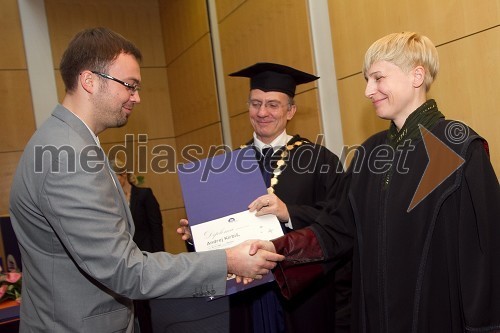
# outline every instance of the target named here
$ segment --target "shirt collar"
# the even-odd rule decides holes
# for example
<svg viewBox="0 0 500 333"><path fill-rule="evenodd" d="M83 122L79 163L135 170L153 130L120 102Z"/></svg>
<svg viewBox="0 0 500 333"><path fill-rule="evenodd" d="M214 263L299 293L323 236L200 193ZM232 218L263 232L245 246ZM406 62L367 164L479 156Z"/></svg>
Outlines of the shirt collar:
<svg viewBox="0 0 500 333"><path fill-rule="evenodd" d="M95 135L95 134L85 122L79 116L74 113L73 113L87 128L91 134L97 146L102 149L99 138Z"/></svg>
<svg viewBox="0 0 500 333"><path fill-rule="evenodd" d="M262 149L272 147L274 152L275 151L286 145L288 141L290 141L292 137L288 135L287 134L285 129L284 131L269 144L266 144L262 142L262 141L258 139L255 132L253 133L254 143L253 143L259 152L262 152Z"/></svg>

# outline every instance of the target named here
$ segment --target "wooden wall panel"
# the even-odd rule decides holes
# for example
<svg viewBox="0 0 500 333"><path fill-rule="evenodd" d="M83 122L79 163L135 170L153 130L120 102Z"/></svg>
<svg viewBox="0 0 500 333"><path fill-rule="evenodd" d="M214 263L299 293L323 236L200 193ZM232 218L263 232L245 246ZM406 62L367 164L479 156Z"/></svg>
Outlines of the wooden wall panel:
<svg viewBox="0 0 500 333"><path fill-rule="evenodd" d="M247 0L215 0L216 4L217 18L219 22L219 23L225 19L228 15Z"/></svg>
<svg viewBox="0 0 500 333"><path fill-rule="evenodd" d="M287 126L287 133L291 135L299 134L304 137L314 142L317 136L322 132L320 122L319 107L317 97L317 89L313 89L295 96L295 100L297 107L297 112Z"/></svg>
<svg viewBox="0 0 500 333"><path fill-rule="evenodd" d="M23 150L25 146L35 129L35 123L29 83L28 74L26 70L4 70L0 69L0 99L3 103L2 108L2 116L3 120L8 122L8 126L4 126L0 132L0 152L19 150Z"/></svg>
<svg viewBox="0 0 500 333"><path fill-rule="evenodd" d="M253 0L246 1L220 23L219 28L224 71L227 74L258 62L275 62L291 66L307 72L314 73L314 65L312 53L306 0ZM230 116L241 114L246 108L245 103L248 97L249 85L248 79L226 77L225 83ZM316 83L310 83L298 87L297 92L305 91L314 87Z"/></svg>
<svg viewBox="0 0 500 333"><path fill-rule="evenodd" d="M434 1L430 0L412 1L387 0L380 2L357 0L348 1L342 0L329 0L329 10L333 43L335 55L335 65L338 79L360 71L365 51L373 41L389 33L406 30L416 31L428 36L437 45L492 27L500 23L500 4L498 0L473 1L467 0L452 0Z"/></svg>
<svg viewBox="0 0 500 333"><path fill-rule="evenodd" d="M498 176L500 172L500 158L499 133L492 128L500 121L500 114L496 112L495 97L500 86L496 79L499 73L498 59L500 58L499 44L500 0L489 0L476 3L465 0L446 0L438 2L427 0L418 2L387 0L382 4L356 0L347 2L340 0L329 0L329 9L337 75L344 141L347 145L358 144L371 135L388 127L388 122L376 119L371 105L363 95L365 83L360 74L365 51L372 42L384 35L396 31L411 30L419 32L430 37L437 46L440 54L441 69L436 81L430 91L429 98L435 98L446 116L451 119L461 120L471 126L489 141L492 163Z"/></svg>
<svg viewBox="0 0 500 333"><path fill-rule="evenodd" d="M167 70L164 68L141 68L142 83L141 81L142 89L139 93L140 94L141 102L135 106L132 114L129 118L127 125L121 128L109 129L100 135L101 142L118 142L123 141L126 134L132 134L136 135L146 133L150 139L167 138L174 137L174 132L172 118L172 111L170 105L170 99L168 87Z"/></svg>
<svg viewBox="0 0 500 333"><path fill-rule="evenodd" d="M193 151L189 152L189 155L199 159L206 158L210 156L214 156L214 152L219 154L221 151L216 149L222 145L222 132L220 123L215 123L215 124L202 128L198 129L195 131L179 136L176 139L178 151L177 150L178 163L184 163L187 161L183 157L186 153L181 150L188 146L197 148L199 152Z"/></svg>
<svg viewBox="0 0 500 333"><path fill-rule="evenodd" d="M176 143L174 139L162 139L158 140L150 140L146 143L140 143L136 142L124 144L103 144L104 151L111 157L117 152L119 158L126 162L129 158L133 160L134 170L135 175L144 177L144 186L152 188L159 203L162 210L167 209L177 208L183 205L182 199L179 195L180 191L180 186L175 172L177 159L175 155L176 148Z"/></svg>
<svg viewBox="0 0 500 333"><path fill-rule="evenodd" d="M54 64L58 68L61 57L71 38L80 30L96 26L105 26L121 34L136 44L143 54L143 61L142 66L146 67L157 66L165 66L165 61L158 2L157 0L144 0L140 1L132 0L87 0L83 1L67 0L45 0L45 4Z"/></svg>
<svg viewBox="0 0 500 333"><path fill-rule="evenodd" d="M183 163L182 148L189 145L199 145L203 152L198 158L203 158L207 156L209 146L221 144L222 140L216 90L214 68L209 29L208 13L205 0L159 0L164 40L172 115L176 143L178 148L176 152L176 163ZM167 251L174 253L186 251L184 243L175 232L180 218L185 217L184 205L177 176L173 175L176 179L175 188L165 188L172 192L170 199L175 205L162 212L164 217L164 235Z"/></svg>
<svg viewBox="0 0 500 333"><path fill-rule="evenodd" d="M4 123L0 132L0 216L9 215L9 203L10 191L14 174L24 147L35 130L35 122L28 76L24 45L17 0L3 0L1 4L0 17L0 34L2 38L4 47L0 53L0 99L3 103L1 114ZM4 257L2 240L0 236L0 255Z"/></svg>
<svg viewBox="0 0 500 333"><path fill-rule="evenodd" d="M239 147L249 141L252 137L253 129L250 122L249 118L248 111L244 112L230 117L231 136L233 147L231 148L235 149Z"/></svg>
<svg viewBox="0 0 500 333"><path fill-rule="evenodd" d="M194 130L214 123L220 121L218 112L214 70L209 35L207 34L203 38L190 48L180 57L168 66L168 74L171 100L175 130L175 135L181 135Z"/></svg>
<svg viewBox="0 0 500 333"><path fill-rule="evenodd" d="M165 55L167 64L169 64L209 32L209 27L206 3L206 0L159 0L159 4L165 49Z"/></svg>
<svg viewBox="0 0 500 333"><path fill-rule="evenodd" d="M1 152L0 157L0 215L9 215L9 202L10 190L14 174L21 156L22 152ZM2 246L1 242L0 246Z"/></svg>
<svg viewBox="0 0 500 333"><path fill-rule="evenodd" d="M499 27L446 44L438 47L441 65L438 76L430 91L430 96L435 97L439 107L447 118L462 121L471 127L489 142L490 148L491 160L497 175L500 176L500 132L497 127L500 123L499 100L498 95L500 90L500 31Z"/></svg>
<svg viewBox="0 0 500 333"><path fill-rule="evenodd" d="M178 228L178 223L181 218L186 218L186 216L184 208L174 209L166 210L162 211L163 229L165 248L167 252L175 254L187 251L185 242L181 240L179 236L176 232L177 226Z"/></svg>
<svg viewBox="0 0 500 333"><path fill-rule="evenodd" d="M145 175L145 184L143 185L153 188L158 199L161 204L161 209L169 209L181 207L183 206L183 200L181 194L180 184L178 180L175 167L176 166L171 164L179 161L173 154L176 146L174 140L171 139L167 140L154 140L149 145L151 149L156 149L155 151L151 150L151 152L156 152L155 157L150 160L161 167L162 172L155 172L152 170ZM169 172L165 172L167 165L166 166L167 160ZM157 163L158 159L162 160L163 162L159 164Z"/></svg>
<svg viewBox="0 0 500 333"><path fill-rule="evenodd" d="M56 84L56 89L58 101L58 103L62 103L62 101L65 95L65 88L64 83L61 77L60 71L59 69L55 69L54 71L54 75Z"/></svg>
<svg viewBox="0 0 500 333"><path fill-rule="evenodd" d="M171 103L169 91L162 24L158 0L137 1L133 0L109 0L105 1L95 0L45 0L52 48L59 101L64 97L64 89L58 69L61 56L74 34L84 28L96 26L106 26L126 37L136 44L143 54L141 69L143 90L140 91L141 103L135 107L127 125L119 129L110 129L99 135L105 150L115 146L127 147L136 158L144 152L138 149L145 148L147 156L141 158L147 162L147 173L136 172L137 175L142 175L146 178L143 186L151 187L158 200L164 217L183 206L178 178L174 172L157 172L150 166L154 159L155 149L161 149L164 155L170 150L175 155L175 142ZM176 236L170 233L170 228L166 227L164 218L164 230L167 234L166 240ZM134 134L132 142L124 142L126 133ZM166 241L167 249L172 249L173 241ZM147 139L141 136L140 143L138 134L147 134ZM175 164L175 156L170 156L173 164ZM163 162L167 158L162 157Z"/></svg>
<svg viewBox="0 0 500 333"><path fill-rule="evenodd" d="M0 57L0 70L5 69L27 69L23 39L17 0L2 0L1 5L2 7L0 11L0 31L2 35L3 45L9 47L3 47L1 56Z"/></svg>
<svg viewBox="0 0 500 333"><path fill-rule="evenodd" d="M490 147L491 160L497 174L500 175L500 133L495 129L500 120L496 96L500 90L500 83L495 78L500 76L500 67L497 62L500 57L500 44L490 43L494 40L500 40L500 27L443 45L438 48L441 65L440 72L429 93L429 98L435 98L440 108L447 118L462 121L471 127L489 141ZM379 131L387 129L389 125L388 121L378 119L369 100L364 97L365 81L361 73L338 81L343 132L345 145L350 146L362 143L371 135ZM470 64L482 64L480 66Z"/></svg>

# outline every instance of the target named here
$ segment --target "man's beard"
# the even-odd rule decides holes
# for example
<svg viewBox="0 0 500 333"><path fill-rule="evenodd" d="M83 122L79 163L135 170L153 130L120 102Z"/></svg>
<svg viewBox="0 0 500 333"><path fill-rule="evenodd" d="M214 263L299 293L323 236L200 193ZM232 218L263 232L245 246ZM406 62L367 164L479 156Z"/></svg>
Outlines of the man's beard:
<svg viewBox="0 0 500 333"><path fill-rule="evenodd" d="M116 126L113 127L118 128L125 126L126 125L128 121L128 117L126 115L125 117L117 119Z"/></svg>

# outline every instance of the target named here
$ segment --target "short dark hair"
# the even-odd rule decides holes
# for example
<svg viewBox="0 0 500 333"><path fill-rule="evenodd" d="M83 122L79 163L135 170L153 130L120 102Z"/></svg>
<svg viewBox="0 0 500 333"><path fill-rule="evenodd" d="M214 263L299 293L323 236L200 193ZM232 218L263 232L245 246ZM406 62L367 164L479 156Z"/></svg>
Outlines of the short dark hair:
<svg viewBox="0 0 500 333"><path fill-rule="evenodd" d="M131 42L119 34L107 28L100 27L83 30L76 34L70 42L62 57L60 64L60 72L65 85L66 93L75 90L78 77L83 70L89 70L102 72L106 72L110 64L122 53L133 55L139 63L142 61L142 55L139 49Z"/></svg>

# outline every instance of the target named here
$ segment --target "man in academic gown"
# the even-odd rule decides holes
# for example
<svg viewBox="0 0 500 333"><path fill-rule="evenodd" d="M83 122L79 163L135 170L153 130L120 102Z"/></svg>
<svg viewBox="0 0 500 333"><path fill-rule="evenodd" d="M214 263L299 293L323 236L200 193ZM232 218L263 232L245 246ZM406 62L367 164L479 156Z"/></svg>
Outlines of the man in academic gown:
<svg viewBox="0 0 500 333"><path fill-rule="evenodd" d="M282 224L284 232L309 226L319 215L322 210L335 200L340 189L343 168L337 156L326 148L297 135L291 136L286 131L287 124L293 117L297 109L294 98L297 85L318 80L316 76L280 64L268 63L258 63L229 75L250 78L250 90L248 104L250 121L254 130L253 138L242 147L252 147L259 162L269 193L256 199L249 206L250 211L256 211L258 216L268 214L275 214ZM351 270L350 259L346 256L346 260L338 265L338 270L331 272L314 285L303 289L297 297L290 301L280 296L275 283L258 286L230 296L230 319L231 332L237 333L312 332L348 332L350 310L351 282ZM189 232L186 226L187 221L181 221L180 235ZM189 233L182 238L189 239Z"/></svg>
<svg viewBox="0 0 500 333"><path fill-rule="evenodd" d="M316 76L283 65L271 63L258 63L229 75L250 78L249 117L254 130L253 139L246 144L255 148L269 193L257 199L250 205L250 210L256 210L258 215L275 214L282 223L284 232L309 226L329 202L336 199L340 186L343 169L338 157L326 148L297 135L291 136L286 131L287 124L293 117L297 109L294 98L297 85L317 80ZM253 328L253 332L280 332L280 313L283 312L284 324L284 332L348 332L350 304L350 259L346 258L346 264L342 263L340 270L334 271L313 286L306 287L293 301L288 301L275 292L276 285L273 283L250 289L230 297L232 332L244 332L246 328L251 333L249 322L241 319L242 313L251 313ZM269 159L264 156L263 150L272 155ZM335 331L336 321L340 327Z"/></svg>

